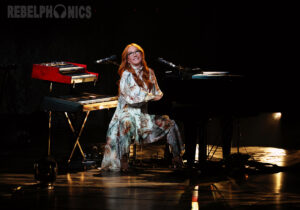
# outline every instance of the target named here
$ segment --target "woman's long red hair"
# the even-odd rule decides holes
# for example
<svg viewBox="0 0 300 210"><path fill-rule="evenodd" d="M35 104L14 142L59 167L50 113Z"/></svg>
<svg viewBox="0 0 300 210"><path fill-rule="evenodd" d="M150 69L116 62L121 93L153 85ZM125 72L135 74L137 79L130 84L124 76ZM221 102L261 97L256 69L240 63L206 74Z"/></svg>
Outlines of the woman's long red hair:
<svg viewBox="0 0 300 210"><path fill-rule="evenodd" d="M150 80L150 71L145 60L145 56L144 51L140 46L134 43L130 43L132 44L127 45L123 51L122 54L122 60L118 70L118 75L119 73L120 77L121 78L124 71L126 70L132 73L133 76L136 83L141 87L143 87L143 81L146 83L147 86L149 90L151 90L153 85L153 84ZM133 46L137 48L142 54L142 59L141 63L143 67L143 71L142 78L144 80L140 80L135 71L128 62L127 58L128 54L128 48L130 47ZM120 86L120 80L118 82L118 86ZM120 87L119 88L119 95L120 93Z"/></svg>

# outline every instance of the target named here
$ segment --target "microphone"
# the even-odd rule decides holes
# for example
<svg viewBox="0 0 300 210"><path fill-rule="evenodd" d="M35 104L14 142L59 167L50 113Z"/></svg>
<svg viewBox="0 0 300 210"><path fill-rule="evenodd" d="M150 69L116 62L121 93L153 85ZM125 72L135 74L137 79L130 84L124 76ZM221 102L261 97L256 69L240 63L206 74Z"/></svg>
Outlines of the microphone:
<svg viewBox="0 0 300 210"><path fill-rule="evenodd" d="M112 56L105 58L94 61L99 64L100 63L106 62L112 60L116 59L117 56L116 55L112 55Z"/></svg>
<svg viewBox="0 0 300 210"><path fill-rule="evenodd" d="M202 69L198 67L194 67L196 68L192 68L191 71L202 71Z"/></svg>
<svg viewBox="0 0 300 210"><path fill-rule="evenodd" d="M165 64L170 66L174 68L176 68L176 65L163 59L164 58L158 58L158 61Z"/></svg>

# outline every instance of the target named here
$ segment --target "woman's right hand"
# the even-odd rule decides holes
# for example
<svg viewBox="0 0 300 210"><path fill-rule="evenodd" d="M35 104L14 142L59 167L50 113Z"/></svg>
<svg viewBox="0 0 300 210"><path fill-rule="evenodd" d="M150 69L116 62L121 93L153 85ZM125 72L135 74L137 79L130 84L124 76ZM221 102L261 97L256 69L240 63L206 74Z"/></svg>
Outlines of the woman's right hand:
<svg viewBox="0 0 300 210"><path fill-rule="evenodd" d="M152 93L148 93L145 98L146 103L147 102L155 98L155 97Z"/></svg>

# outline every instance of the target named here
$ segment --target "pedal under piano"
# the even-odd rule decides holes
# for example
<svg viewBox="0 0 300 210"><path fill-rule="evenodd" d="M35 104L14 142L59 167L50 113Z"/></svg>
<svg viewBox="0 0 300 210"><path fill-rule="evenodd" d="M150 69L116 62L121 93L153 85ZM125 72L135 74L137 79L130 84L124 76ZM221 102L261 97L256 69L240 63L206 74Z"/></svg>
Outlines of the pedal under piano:
<svg viewBox="0 0 300 210"><path fill-rule="evenodd" d="M52 96L52 83L62 83L72 85L75 89L75 84L82 83L96 83L98 79L98 73L89 72L86 65L68 62L48 62L50 63L33 64L32 74L32 78L41 80L50 81L49 96L45 96L42 103L42 110L49 112L49 127L48 150L48 156L51 156L51 142L52 112L63 112L66 118L70 128L74 135L75 139L75 143L73 149L67 163L70 162L77 145L80 151L84 161L86 159L82 148L79 142L82 133L89 116L90 111L94 111L113 108L117 107L118 99L119 97L87 92L78 93L75 95L71 95L73 94L58 96ZM75 130L74 124L69 116L69 112L82 112L86 114L79 130Z"/></svg>

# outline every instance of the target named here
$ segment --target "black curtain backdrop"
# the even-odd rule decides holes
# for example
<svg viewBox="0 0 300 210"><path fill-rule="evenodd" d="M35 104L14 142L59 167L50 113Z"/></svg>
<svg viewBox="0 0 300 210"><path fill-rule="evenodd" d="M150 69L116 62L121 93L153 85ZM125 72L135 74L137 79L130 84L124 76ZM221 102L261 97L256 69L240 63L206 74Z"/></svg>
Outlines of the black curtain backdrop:
<svg viewBox="0 0 300 210"><path fill-rule="evenodd" d="M133 42L140 45L144 48L148 65L156 71L159 82L161 74L167 67L157 62L157 58L161 57L178 65L186 67L199 67L205 70L218 71L226 71L247 76L250 80L248 91L254 99L258 93L257 102L261 103L265 95L272 95L268 98L274 101L274 105L280 104L279 109L285 110L297 108L299 103L295 95L297 91L297 67L292 65L294 58L291 48L297 48L293 38L296 37L295 14L293 5L284 5L270 1L262 3L257 1L227 2L219 3L212 1L183 1L179 2L151 1L98 1L94 0L77 1L43 1L1 1L0 5L1 13L0 22L1 26L0 53L1 74L0 87L0 112L3 116L8 115L41 115L40 104L43 97L48 94L49 83L31 79L32 64L44 62L59 61L66 61L87 64L89 71L100 73L100 79L96 86L88 87L101 93L112 94L117 94L117 88L116 83L118 79L116 66L104 64L94 64L95 60L115 55L119 56L116 62L120 62L120 56L126 45ZM45 5L54 7L61 3L65 8L72 6L90 7L90 17L60 18L50 17L35 18L21 17L21 11L17 17L9 17L8 10L9 6L31 6L38 8ZM70 91L68 86L57 84L55 88L59 95ZM10 69L4 67L14 63L14 68ZM201 92L201 90L191 90L191 92ZM106 121L102 126L108 126Z"/></svg>

